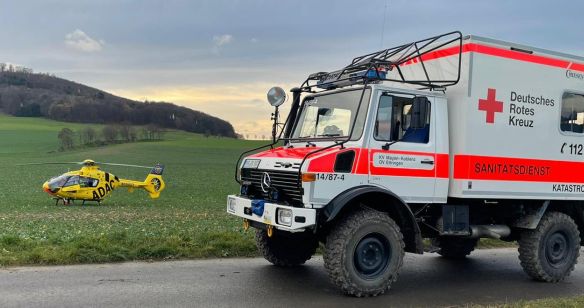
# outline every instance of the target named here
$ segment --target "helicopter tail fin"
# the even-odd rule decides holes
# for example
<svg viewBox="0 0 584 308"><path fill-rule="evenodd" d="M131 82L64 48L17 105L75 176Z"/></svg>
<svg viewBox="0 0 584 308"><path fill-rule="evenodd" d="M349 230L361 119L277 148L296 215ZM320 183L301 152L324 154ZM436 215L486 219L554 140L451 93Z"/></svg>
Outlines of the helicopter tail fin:
<svg viewBox="0 0 584 308"><path fill-rule="evenodd" d="M153 167L151 171L146 178L144 182L144 189L149 193L151 198L155 199L159 197L161 192L165 187L165 183L162 178L162 174L164 170L164 165L158 164Z"/></svg>

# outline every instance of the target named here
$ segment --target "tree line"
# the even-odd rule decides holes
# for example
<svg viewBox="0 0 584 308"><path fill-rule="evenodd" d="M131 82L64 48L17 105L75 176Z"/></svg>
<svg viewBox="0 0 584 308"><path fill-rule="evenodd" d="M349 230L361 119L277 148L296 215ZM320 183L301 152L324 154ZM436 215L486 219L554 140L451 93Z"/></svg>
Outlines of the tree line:
<svg viewBox="0 0 584 308"><path fill-rule="evenodd" d="M66 127L60 130L57 136L59 141L59 150L62 151L73 149L76 145L83 146L101 146L109 144L129 142L144 141L162 140L165 132L163 129L155 125L149 125L139 128L129 125L106 125L100 130L95 129L94 127L88 126L75 131Z"/></svg>

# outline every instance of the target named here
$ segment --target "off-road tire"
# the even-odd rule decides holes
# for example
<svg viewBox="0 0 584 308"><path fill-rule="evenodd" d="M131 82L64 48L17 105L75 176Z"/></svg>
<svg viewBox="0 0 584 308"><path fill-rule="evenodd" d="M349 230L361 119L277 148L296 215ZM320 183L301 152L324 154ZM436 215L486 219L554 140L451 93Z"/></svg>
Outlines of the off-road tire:
<svg viewBox="0 0 584 308"><path fill-rule="evenodd" d="M580 245L580 237L577 225L571 217L563 213L557 212L548 212L543 216L536 229L532 230L526 230L521 233L519 241L519 258L524 271L532 278L539 281L550 282L559 282L569 275L573 271L579 255Z"/></svg>
<svg viewBox="0 0 584 308"><path fill-rule="evenodd" d="M397 280L399 271L403 263L405 243L399 227L386 213L375 211L371 209L364 209L354 212L341 219L331 230L327 238L324 251L324 264L332 283L341 289L345 294L360 297L376 296L384 293L390 289L392 283ZM387 254L387 258L381 258L375 251L371 250L374 254L372 264L367 264L370 266L379 260L387 263L373 266L380 268L370 277L364 277L365 273L360 268L368 265L359 264L362 259L356 258L361 255L356 249L362 245L370 243L365 241L379 241L382 245L377 247L381 248L382 256ZM360 256L366 257L365 250L359 250L364 253Z"/></svg>
<svg viewBox="0 0 584 308"><path fill-rule="evenodd" d="M255 236L257 248L266 260L277 266L284 267L291 267L301 265L311 258L315 253L319 243L316 237L303 234L289 234L284 235L275 231L272 237L268 237L267 232L264 230L258 229Z"/></svg>
<svg viewBox="0 0 584 308"><path fill-rule="evenodd" d="M435 238L431 240L431 245L439 249L436 252L443 257L449 259L463 259L471 253L475 249L478 239L470 239L464 238L450 237L442 236L444 237Z"/></svg>

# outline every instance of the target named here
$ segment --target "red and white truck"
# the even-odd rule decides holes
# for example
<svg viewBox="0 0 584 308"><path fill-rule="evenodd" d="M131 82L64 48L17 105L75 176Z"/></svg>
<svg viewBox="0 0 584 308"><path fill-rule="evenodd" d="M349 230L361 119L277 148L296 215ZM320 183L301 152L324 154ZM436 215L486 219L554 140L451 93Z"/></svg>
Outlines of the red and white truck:
<svg viewBox="0 0 584 308"><path fill-rule="evenodd" d="M314 254L319 243L323 243L324 263L332 282L348 294L356 296L374 296L386 292L397 278L405 252L418 253L432 251L449 258L463 258L472 252L479 238L492 238L518 242L521 264L527 274L535 280L554 282L564 279L574 269L582 242L580 234L584 227L584 58L492 39L453 32L358 57L340 71L313 73L300 87L292 89L292 107L282 132L267 149L257 149L242 156L237 168L237 180L241 185L240 194L227 196L227 212L243 218L245 227L256 227L257 245L267 260L278 266L301 265ZM273 90L268 95L276 107L283 102L283 94ZM431 247L424 247L423 239L430 239Z"/></svg>

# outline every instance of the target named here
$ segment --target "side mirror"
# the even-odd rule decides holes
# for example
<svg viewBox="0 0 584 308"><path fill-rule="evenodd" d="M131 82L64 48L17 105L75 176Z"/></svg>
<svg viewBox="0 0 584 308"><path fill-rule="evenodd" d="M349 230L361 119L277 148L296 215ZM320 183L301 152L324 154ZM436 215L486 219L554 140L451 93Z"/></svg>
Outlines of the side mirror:
<svg viewBox="0 0 584 308"><path fill-rule="evenodd" d="M318 116L326 116L330 115L331 111L331 109L322 107L318 109Z"/></svg>
<svg viewBox="0 0 584 308"><path fill-rule="evenodd" d="M415 129L420 129L425 127L427 122L427 118L429 114L430 110L430 105L429 100L425 97L415 97L412 105L410 126L408 127Z"/></svg>

